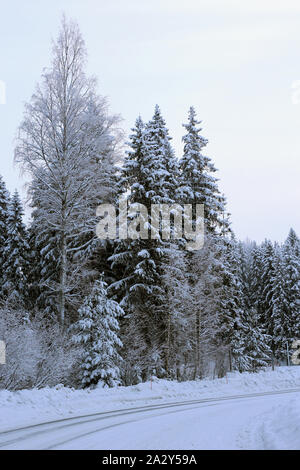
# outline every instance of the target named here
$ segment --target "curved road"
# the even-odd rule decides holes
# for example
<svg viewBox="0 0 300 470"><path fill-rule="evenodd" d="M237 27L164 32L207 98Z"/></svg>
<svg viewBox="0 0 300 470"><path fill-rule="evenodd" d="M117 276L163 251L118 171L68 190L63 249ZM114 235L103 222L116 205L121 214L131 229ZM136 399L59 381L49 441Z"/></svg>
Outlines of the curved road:
<svg viewBox="0 0 300 470"><path fill-rule="evenodd" d="M269 412L276 403L288 400L300 393L300 388L294 389L194 400L179 401L111 411L62 419L13 429L0 433L0 449L151 449L224 449L247 448L242 442L241 428L263 413Z"/></svg>

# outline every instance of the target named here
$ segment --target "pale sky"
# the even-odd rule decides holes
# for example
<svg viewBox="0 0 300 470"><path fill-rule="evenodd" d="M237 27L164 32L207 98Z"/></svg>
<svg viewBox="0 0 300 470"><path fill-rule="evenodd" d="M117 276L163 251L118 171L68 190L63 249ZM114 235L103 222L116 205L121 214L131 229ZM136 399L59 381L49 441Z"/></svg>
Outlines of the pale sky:
<svg viewBox="0 0 300 470"><path fill-rule="evenodd" d="M112 111L123 116L123 127L127 133L139 113L146 121L152 116L155 104L159 104L170 131L177 156L181 155L183 128L189 106L193 105L202 121L203 135L210 140L206 150L219 170L220 187L227 197L233 228L238 238L284 240L291 225L300 234L299 200L300 192L300 1L252 0L108 0L0 0L0 103L2 82L6 84L6 103L0 105L0 170L11 192L17 187L25 198L24 182L13 164L13 140L22 116L24 102L29 99L44 67L50 64L51 37L56 37L63 11L78 22L87 46L89 57L88 72L99 77L99 94L108 96Z"/></svg>

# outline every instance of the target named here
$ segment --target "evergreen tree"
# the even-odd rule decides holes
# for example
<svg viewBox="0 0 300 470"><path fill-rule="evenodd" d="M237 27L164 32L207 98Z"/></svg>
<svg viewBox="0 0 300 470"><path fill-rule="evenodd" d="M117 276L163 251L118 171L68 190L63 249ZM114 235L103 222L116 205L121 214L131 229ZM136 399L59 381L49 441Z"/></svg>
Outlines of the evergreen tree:
<svg viewBox="0 0 300 470"><path fill-rule="evenodd" d="M213 174L217 171L211 160L211 159L203 154L203 150L206 146L208 141L200 135L202 129L197 127L202 121L197 121L195 109L192 106L189 111L188 119L188 123L183 125L187 132L183 138L184 146L184 152L180 163L183 185L181 189L183 200L185 204L204 204L205 229L209 232L214 232L219 229L227 229L229 222L224 216L225 212L225 199L220 193L217 184L217 180Z"/></svg>
<svg viewBox="0 0 300 470"><path fill-rule="evenodd" d="M273 347L275 355L278 359L283 359L286 355L286 348L288 339L293 337L292 330L292 324L290 316L289 307L290 304L286 287L287 280L285 277L285 272L282 254L282 250L278 248L275 256L276 256L275 262L276 270L272 279L272 312L268 321L268 330L272 337Z"/></svg>
<svg viewBox="0 0 300 470"><path fill-rule="evenodd" d="M79 320L72 327L74 343L83 345L83 350L81 367L82 371L82 385L85 386L95 385L101 382L111 387L120 383L120 372L119 367L121 360L119 353L122 343L118 336L119 328L119 318L123 316L124 312L117 302L107 298L107 284L102 280L96 282L91 293L85 300L79 311Z"/></svg>
<svg viewBox="0 0 300 470"><path fill-rule="evenodd" d="M300 241L297 235L293 229L291 229L282 249L284 277L285 281L285 295L288 302L288 309L287 314L289 322L288 340L290 341L289 347L294 340L299 339L300 325Z"/></svg>
<svg viewBox="0 0 300 470"><path fill-rule="evenodd" d="M271 355L270 342L271 337L264 333L264 331L259 322L259 315L254 307L246 312L243 319L244 331L244 347L243 354L247 361L247 365L246 370L256 372L259 368L266 367L269 365Z"/></svg>
<svg viewBox="0 0 300 470"><path fill-rule="evenodd" d="M26 300L27 292L28 259L29 255L28 235L22 219L23 211L17 190L13 195L8 209L7 230L7 239L5 243L4 250L5 261L3 267L4 275L3 292L10 303L17 306L24 305Z"/></svg>
<svg viewBox="0 0 300 470"><path fill-rule="evenodd" d="M272 295L273 291L272 287L276 272L276 261L275 250L273 245L271 241L265 240L261 246L262 255L261 278L262 289L261 294L261 301L263 313L263 317L262 319L265 325L269 325L269 320L272 314L272 307L273 303Z"/></svg>
<svg viewBox="0 0 300 470"><path fill-rule="evenodd" d="M227 350L229 365L230 370L236 369L240 371L247 370L249 366L249 362L248 357L244 354L245 346L245 326L243 322L245 309L242 287L239 276L239 268L237 244L233 236L231 239L220 239L218 244L221 251L219 278L220 276L220 286L219 291L216 296L216 300L218 307L218 326L216 334L217 344L226 351Z"/></svg>
<svg viewBox="0 0 300 470"><path fill-rule="evenodd" d="M171 147L169 133L157 105L153 117L147 125L143 124L141 118L137 118L136 125L130 138L130 147L121 172L121 187L127 192L126 197L130 204L139 203L144 205L149 213L144 217L141 213L139 225L141 232L141 224L145 227L147 239L140 238L119 241L116 245L115 252L111 257L112 267L119 276L118 280L110 286L110 292L115 293L121 301L128 314L124 328L135 328L140 331L141 336L147 347L147 358L144 357L144 373L150 375L150 368L156 368L156 373L163 368L162 350L166 320L166 316L161 307L164 302L164 293L161 282L164 259L169 242L163 240L159 232L156 239L151 238L151 204L170 204L175 202L175 195L178 184L178 166ZM134 214L129 225L136 223Z"/></svg>
<svg viewBox="0 0 300 470"><path fill-rule="evenodd" d="M271 356L271 351L269 346L270 338L266 333L260 321L260 316L257 310L257 306L255 294L253 287L254 278L252 269L253 265L252 252L257 247L240 243L238 245L238 274L241 285L241 292L244 307L242 317L244 345L243 355L247 360L247 370L256 371L258 368L267 366Z"/></svg>
<svg viewBox="0 0 300 470"><path fill-rule="evenodd" d="M165 122L161 114L159 106L156 105L153 117L146 126L145 131L146 154L148 162L146 166L147 176L144 180L146 192L146 197L153 204L170 204L175 203L177 198L176 194L178 190L179 176L179 167L170 143L171 138Z"/></svg>
<svg viewBox="0 0 300 470"><path fill-rule="evenodd" d="M5 244L7 240L7 230L8 212L8 208L10 197L5 184L1 175L0 178L0 291L1 293L4 280L4 272L3 268L5 260L5 253L4 255Z"/></svg>

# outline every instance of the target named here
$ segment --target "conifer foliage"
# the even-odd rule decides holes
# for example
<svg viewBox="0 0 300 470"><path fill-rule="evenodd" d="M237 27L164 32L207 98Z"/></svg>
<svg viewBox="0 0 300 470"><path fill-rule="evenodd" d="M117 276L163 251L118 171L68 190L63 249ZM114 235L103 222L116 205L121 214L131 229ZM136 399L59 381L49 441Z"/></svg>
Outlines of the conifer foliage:
<svg viewBox="0 0 300 470"><path fill-rule="evenodd" d="M8 192L6 188L5 182L3 180L2 176L0 176L0 292L3 285L3 276L4 272L3 267L5 260L4 246L7 239L7 234L8 226L7 228L8 216L8 208L10 197Z"/></svg>
<svg viewBox="0 0 300 470"><path fill-rule="evenodd" d="M214 175L216 169L210 158L202 153L208 142L200 133L202 129L197 126L202 122L196 119L196 113L194 108L190 106L188 118L188 123L182 125L186 130L186 134L183 138L184 146L184 152L180 161L180 165L183 185L182 190L183 194L182 196L185 204L191 203L204 205L205 217L205 227L208 232L212 232L221 227L224 223L223 216L225 209L225 202L224 198L220 193L217 184L217 180Z"/></svg>
<svg viewBox="0 0 300 470"><path fill-rule="evenodd" d="M16 191L13 195L10 203L8 207L7 228L7 237L4 246L4 255L5 261L3 265L3 293L13 306L25 306L28 287L27 284L27 278L29 266L29 255L28 234L24 223L22 219L23 211L18 192Z"/></svg>
<svg viewBox="0 0 300 470"><path fill-rule="evenodd" d="M73 340L75 344L80 344L84 347L81 364L82 376L82 385L85 386L95 385L99 382L111 387L120 383L120 369L121 357L119 353L122 343L118 335L119 329L119 320L124 314L124 312L118 303L108 298L107 293L107 284L102 280L97 280L91 293L85 300L79 311L79 320L73 325L72 330L74 330Z"/></svg>

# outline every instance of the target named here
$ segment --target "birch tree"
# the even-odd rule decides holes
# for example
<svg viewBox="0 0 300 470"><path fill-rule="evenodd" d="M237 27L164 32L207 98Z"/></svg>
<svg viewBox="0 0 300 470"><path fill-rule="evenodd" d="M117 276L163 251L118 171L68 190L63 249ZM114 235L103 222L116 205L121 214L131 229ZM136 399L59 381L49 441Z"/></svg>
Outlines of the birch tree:
<svg viewBox="0 0 300 470"><path fill-rule="evenodd" d="M116 157L120 134L117 128L118 117L108 115L106 100L96 94L96 82L94 78L87 78L84 70L87 55L85 45L77 25L63 18L58 38L53 44L53 54L52 65L44 71L41 81L31 99L25 106L24 119L20 126L17 145L15 151L15 158L30 176L29 195L34 211L34 222L37 228L37 238L47 240L47 233L53 234L58 249L57 272L59 276L46 286L56 295L58 315L62 326L65 322L66 300L72 295L74 270L71 264L74 253L84 249L94 240L95 214L96 206L108 197L113 175L113 161Z"/></svg>

